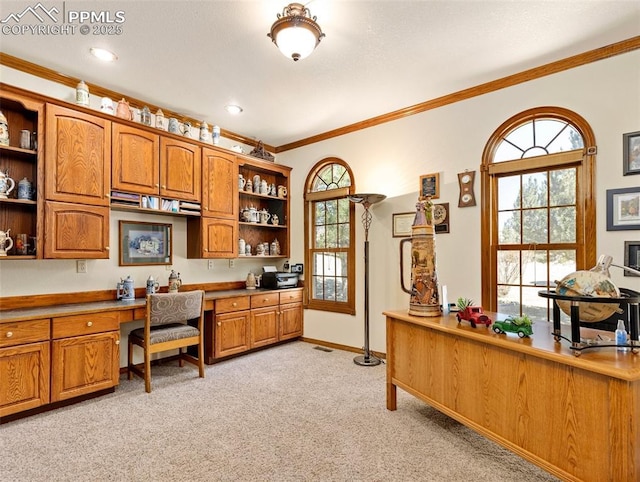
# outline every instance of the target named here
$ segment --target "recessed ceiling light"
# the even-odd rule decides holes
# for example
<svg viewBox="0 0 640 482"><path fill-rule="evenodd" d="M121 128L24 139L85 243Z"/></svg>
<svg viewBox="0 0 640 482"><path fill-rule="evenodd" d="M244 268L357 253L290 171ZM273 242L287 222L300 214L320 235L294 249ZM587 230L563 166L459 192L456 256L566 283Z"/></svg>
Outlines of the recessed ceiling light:
<svg viewBox="0 0 640 482"><path fill-rule="evenodd" d="M236 105L233 105L229 104L231 105L226 105L225 108L227 112L233 115L237 115L243 112L243 110L240 106Z"/></svg>
<svg viewBox="0 0 640 482"><path fill-rule="evenodd" d="M90 53L102 61L109 62L117 60L118 57L112 52L108 50L100 48L94 48L90 48Z"/></svg>

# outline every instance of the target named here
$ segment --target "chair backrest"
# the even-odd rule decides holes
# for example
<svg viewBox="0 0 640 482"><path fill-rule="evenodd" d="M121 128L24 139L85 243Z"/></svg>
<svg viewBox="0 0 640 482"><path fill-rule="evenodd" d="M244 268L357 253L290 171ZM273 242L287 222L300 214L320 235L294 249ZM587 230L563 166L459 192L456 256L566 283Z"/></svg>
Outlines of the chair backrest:
<svg viewBox="0 0 640 482"><path fill-rule="evenodd" d="M184 323L188 320L199 318L201 316L204 293L201 289L187 292L155 294L147 295L147 308L148 318L151 326L155 326L172 323Z"/></svg>

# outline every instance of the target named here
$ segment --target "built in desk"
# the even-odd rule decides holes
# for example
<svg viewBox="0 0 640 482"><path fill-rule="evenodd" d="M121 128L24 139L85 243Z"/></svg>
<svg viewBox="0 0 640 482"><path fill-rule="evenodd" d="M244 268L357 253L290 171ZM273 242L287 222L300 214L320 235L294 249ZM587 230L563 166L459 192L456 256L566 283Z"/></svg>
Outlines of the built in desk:
<svg viewBox="0 0 640 482"><path fill-rule="evenodd" d="M640 482L640 356L610 348L588 350L579 357L574 356L567 343L554 341L552 323L534 323L532 338L518 338L516 334L499 335L481 324L475 329L465 322L458 323L454 314L431 318L413 317L402 311L386 311L387 354L387 409L396 411L398 387L551 473L565 480L627 482Z"/></svg>

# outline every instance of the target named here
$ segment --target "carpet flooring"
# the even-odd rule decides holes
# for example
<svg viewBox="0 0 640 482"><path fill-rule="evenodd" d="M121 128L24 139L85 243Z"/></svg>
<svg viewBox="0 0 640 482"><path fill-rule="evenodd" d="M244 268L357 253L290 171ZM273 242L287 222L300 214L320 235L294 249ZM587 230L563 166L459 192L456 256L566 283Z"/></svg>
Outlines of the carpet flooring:
<svg viewBox="0 0 640 482"><path fill-rule="evenodd" d="M385 410L385 365L364 368L353 363L354 354L338 350L322 351L311 344L296 341L206 367L206 379L198 378L195 366L170 363L152 368L152 394L145 393L143 380L136 377L130 382L123 376L114 394L0 425L0 480L13 482L62 481L478 481L554 481L558 479L398 389L398 411Z"/></svg>

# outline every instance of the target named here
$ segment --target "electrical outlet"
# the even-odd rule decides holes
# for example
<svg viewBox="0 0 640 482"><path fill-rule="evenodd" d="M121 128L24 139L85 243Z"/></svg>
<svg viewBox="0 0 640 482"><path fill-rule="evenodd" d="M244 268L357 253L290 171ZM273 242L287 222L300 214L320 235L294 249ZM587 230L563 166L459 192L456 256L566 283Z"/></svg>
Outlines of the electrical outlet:
<svg viewBox="0 0 640 482"><path fill-rule="evenodd" d="M211 259L209 260L208 261L208 269L210 270L214 269L214 261L215 260Z"/></svg>
<svg viewBox="0 0 640 482"><path fill-rule="evenodd" d="M229 268L234 268L235 266L235 259L229 259Z"/></svg>
<svg viewBox="0 0 640 482"><path fill-rule="evenodd" d="M76 267L77 273L81 273L86 274L87 272L87 261L85 260L77 260L76 263Z"/></svg>

